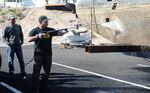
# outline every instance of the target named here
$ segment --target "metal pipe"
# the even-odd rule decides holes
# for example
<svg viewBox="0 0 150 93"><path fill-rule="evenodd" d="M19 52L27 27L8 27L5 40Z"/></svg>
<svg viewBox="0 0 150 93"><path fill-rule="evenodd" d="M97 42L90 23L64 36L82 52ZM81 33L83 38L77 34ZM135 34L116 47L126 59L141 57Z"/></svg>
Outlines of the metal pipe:
<svg viewBox="0 0 150 93"><path fill-rule="evenodd" d="M138 52L142 51L143 52L150 51L150 46L135 45L131 45L127 44L129 45L125 44L113 44L109 45L99 45L101 46L96 45L98 46L94 45L96 46L92 45L93 46L89 45L85 47L85 52L94 53L98 53L113 52L136 52L140 51Z"/></svg>
<svg viewBox="0 0 150 93"><path fill-rule="evenodd" d="M91 15L91 36L90 45L92 45L92 36L93 36L92 32L93 28L92 29L93 19L93 13L92 15L93 11L93 0L91 0L91 5L90 3L91 7L90 9Z"/></svg>
<svg viewBox="0 0 150 93"><path fill-rule="evenodd" d="M53 32L66 30L75 28L77 27L69 27L71 28L66 28L54 30L48 31L42 31L42 33L46 33L47 32L52 33Z"/></svg>

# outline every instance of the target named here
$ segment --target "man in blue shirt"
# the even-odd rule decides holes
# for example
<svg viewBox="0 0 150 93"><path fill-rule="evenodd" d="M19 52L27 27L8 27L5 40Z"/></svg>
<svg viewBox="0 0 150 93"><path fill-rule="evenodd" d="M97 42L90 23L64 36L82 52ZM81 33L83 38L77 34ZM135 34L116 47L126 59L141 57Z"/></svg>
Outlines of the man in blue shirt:
<svg viewBox="0 0 150 93"><path fill-rule="evenodd" d="M24 39L21 26L17 24L16 23L16 18L14 16L10 16L9 20L10 24L9 25L5 27L3 36L4 40L4 41L7 45L8 46L7 48L8 60L9 72L9 73L12 77L14 74L14 64L13 66L14 58L14 57L15 52L18 58L21 70L21 72L24 78L25 74L26 76L25 70L25 66L23 57L22 48L22 44L24 43Z"/></svg>

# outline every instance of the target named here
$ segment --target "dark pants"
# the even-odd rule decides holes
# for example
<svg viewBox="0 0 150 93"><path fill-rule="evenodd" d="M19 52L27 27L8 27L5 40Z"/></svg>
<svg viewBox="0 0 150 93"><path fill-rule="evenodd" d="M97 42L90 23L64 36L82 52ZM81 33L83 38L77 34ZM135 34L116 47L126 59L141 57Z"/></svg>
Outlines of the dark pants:
<svg viewBox="0 0 150 93"><path fill-rule="evenodd" d="M21 45L10 45L12 46L8 46L7 49L8 58L9 72L13 71L12 72L14 71L14 64L13 66L14 58L14 54L16 53L20 66L22 74L23 73L25 73L25 66L23 58L22 48Z"/></svg>
<svg viewBox="0 0 150 93"><path fill-rule="evenodd" d="M52 63L52 56L35 56L34 59L35 62L33 68L33 73L32 80L33 84L32 88L32 92L37 93L39 93L36 91L39 91L40 85L39 77L42 66L43 66L44 71L45 73L42 78L43 80L42 81L44 85L42 85L46 87L45 88L47 87L48 89L48 80L51 67Z"/></svg>

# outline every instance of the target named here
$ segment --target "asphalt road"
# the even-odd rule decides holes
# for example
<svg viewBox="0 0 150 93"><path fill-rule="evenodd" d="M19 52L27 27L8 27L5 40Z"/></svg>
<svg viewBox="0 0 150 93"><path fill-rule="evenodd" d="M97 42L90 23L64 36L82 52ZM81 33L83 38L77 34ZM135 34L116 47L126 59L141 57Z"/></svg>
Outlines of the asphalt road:
<svg viewBox="0 0 150 93"><path fill-rule="evenodd" d="M54 45L53 50L53 63L50 76L49 77L49 93L150 93L150 63L146 60L140 57L136 57L128 55L126 54L128 53L99 53L91 54L84 52L84 48L62 49L61 49ZM15 91L17 93L23 92L24 93L29 93L31 86L31 76L32 72L33 62L27 65L26 67L27 77L26 79L22 79L20 75L20 70L18 62L18 61L15 57L15 78L12 79L8 74L7 57L6 52L6 48L1 46L0 50L2 55L3 60L1 69L0 74L0 93L14 93L11 91ZM26 63L30 61L32 59L33 55L33 46L24 46L23 48L24 58ZM41 73L43 72L42 70Z"/></svg>

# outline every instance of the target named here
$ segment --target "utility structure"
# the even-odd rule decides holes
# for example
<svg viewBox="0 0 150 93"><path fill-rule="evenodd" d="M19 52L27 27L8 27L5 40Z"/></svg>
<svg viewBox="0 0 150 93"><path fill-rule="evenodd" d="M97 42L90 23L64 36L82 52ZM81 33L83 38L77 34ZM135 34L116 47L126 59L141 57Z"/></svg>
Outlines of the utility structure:
<svg viewBox="0 0 150 93"><path fill-rule="evenodd" d="M23 0L3 0L3 6L6 7L6 6L11 7L22 7L23 5Z"/></svg>
<svg viewBox="0 0 150 93"><path fill-rule="evenodd" d="M91 22L91 38L90 45L92 45L92 41L93 33L93 26L96 26L96 31L98 34L98 29L99 31L98 26L95 12L95 0L91 0L90 4L90 8ZM94 21L94 22L93 23L93 21Z"/></svg>
<svg viewBox="0 0 150 93"><path fill-rule="evenodd" d="M95 7L95 0L91 0L90 5L90 10L91 14L90 12L91 16L91 40L90 45L92 45L93 29L96 28L96 30L95 30L97 34L100 34L99 31L100 30L99 27L100 26L97 22L96 14ZM114 37L114 41L116 44L117 39L117 35L121 33L120 32L116 30L113 32L115 32ZM113 4L111 9L114 10L115 10L117 6L117 2L112 2Z"/></svg>
<svg viewBox="0 0 150 93"><path fill-rule="evenodd" d="M46 10L55 10L68 11L72 11L73 14L76 14L76 5L72 3L69 3L68 0L63 0L63 3L53 4L49 4L49 1L48 4L46 6Z"/></svg>
<svg viewBox="0 0 150 93"><path fill-rule="evenodd" d="M1 0L2 3L3 1L3 6L6 7L41 7L46 5L46 0Z"/></svg>

